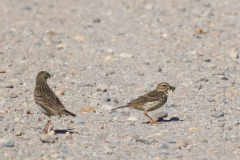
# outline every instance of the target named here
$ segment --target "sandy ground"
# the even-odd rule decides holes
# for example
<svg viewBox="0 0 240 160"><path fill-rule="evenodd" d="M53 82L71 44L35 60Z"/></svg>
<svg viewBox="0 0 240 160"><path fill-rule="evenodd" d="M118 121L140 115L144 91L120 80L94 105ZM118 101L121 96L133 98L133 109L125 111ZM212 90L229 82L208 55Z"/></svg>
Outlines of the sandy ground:
<svg viewBox="0 0 240 160"><path fill-rule="evenodd" d="M0 159L85 159L109 159L113 160L134 159L198 159L202 160L215 159L239 159L240 153L240 131L239 73L240 6L239 0L222 1L218 0L169 0L165 1L153 0L136 0L132 1L122 0L86 1L81 0L0 0L0 127ZM55 136L48 135L44 136L39 133L43 128L47 120L35 104L33 94L37 72L45 70L54 75L48 82L49 86L56 92L65 89L65 94L58 96L67 109L75 113L77 117L52 118ZM169 93L168 103L159 110L148 113L152 116L158 112L165 111L168 115L163 124L151 125L141 111L126 108L111 112L111 108L123 105L130 101L154 89L163 80L176 87L175 91ZM92 107L96 113L83 113L79 111L84 107ZM45 143L39 138L46 139L49 143Z"/></svg>

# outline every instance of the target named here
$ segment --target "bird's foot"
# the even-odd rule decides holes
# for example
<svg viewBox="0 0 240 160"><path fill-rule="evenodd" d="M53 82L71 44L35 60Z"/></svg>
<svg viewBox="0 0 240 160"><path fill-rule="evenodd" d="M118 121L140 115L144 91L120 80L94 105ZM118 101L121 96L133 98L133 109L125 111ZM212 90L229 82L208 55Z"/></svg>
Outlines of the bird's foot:
<svg viewBox="0 0 240 160"><path fill-rule="evenodd" d="M162 124L164 122L157 122L153 120L149 122L151 123L149 124Z"/></svg>

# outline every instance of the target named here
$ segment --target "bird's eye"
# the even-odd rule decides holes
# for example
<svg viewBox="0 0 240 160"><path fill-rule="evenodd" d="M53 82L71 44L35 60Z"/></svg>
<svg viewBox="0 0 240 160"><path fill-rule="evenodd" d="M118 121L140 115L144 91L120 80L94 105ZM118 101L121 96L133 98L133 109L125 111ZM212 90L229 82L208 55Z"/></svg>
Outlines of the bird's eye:
<svg viewBox="0 0 240 160"><path fill-rule="evenodd" d="M166 85L162 85L165 87L166 87Z"/></svg>

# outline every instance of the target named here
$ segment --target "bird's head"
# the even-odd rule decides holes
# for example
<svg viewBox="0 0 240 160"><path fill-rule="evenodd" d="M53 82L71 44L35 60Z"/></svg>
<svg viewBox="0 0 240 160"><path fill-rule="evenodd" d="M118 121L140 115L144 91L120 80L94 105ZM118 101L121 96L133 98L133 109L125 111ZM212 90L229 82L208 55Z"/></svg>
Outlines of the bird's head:
<svg viewBox="0 0 240 160"><path fill-rule="evenodd" d="M46 71L42 71L40 72L39 72L36 79L39 80L45 80L45 81L49 78L53 76L51 75Z"/></svg>
<svg viewBox="0 0 240 160"><path fill-rule="evenodd" d="M165 92L169 90L172 90L173 91L175 87L169 86L171 85L166 82L163 82L159 84L156 89L157 92Z"/></svg>

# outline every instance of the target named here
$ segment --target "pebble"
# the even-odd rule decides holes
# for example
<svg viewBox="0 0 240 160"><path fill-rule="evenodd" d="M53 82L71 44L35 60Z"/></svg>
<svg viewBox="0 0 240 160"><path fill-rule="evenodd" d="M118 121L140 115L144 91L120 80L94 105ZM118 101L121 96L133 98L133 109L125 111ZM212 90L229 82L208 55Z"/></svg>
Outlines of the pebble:
<svg viewBox="0 0 240 160"><path fill-rule="evenodd" d="M63 49L64 48L63 45L59 45L58 44L57 49Z"/></svg>
<svg viewBox="0 0 240 160"><path fill-rule="evenodd" d="M212 102L216 101L212 98L208 98L208 100L207 98L208 102Z"/></svg>
<svg viewBox="0 0 240 160"><path fill-rule="evenodd" d="M56 32L51 30L47 30L46 33L46 34L51 35L56 35L58 33Z"/></svg>
<svg viewBox="0 0 240 160"><path fill-rule="evenodd" d="M188 144L188 142L184 141L179 141L181 142L177 142L174 146L173 149L177 149L186 148Z"/></svg>
<svg viewBox="0 0 240 160"><path fill-rule="evenodd" d="M148 4L144 7L148 10L151 10L155 7L151 4Z"/></svg>
<svg viewBox="0 0 240 160"><path fill-rule="evenodd" d="M133 116L132 116L127 119L130 121L137 121L139 119L137 117Z"/></svg>
<svg viewBox="0 0 240 160"><path fill-rule="evenodd" d="M72 123L81 124L85 124L85 123L82 119L74 117L75 118L71 118L70 121Z"/></svg>
<svg viewBox="0 0 240 160"><path fill-rule="evenodd" d="M11 142L8 142L2 145L2 147L14 147L15 146L15 142L13 141L9 141Z"/></svg>
<svg viewBox="0 0 240 160"><path fill-rule="evenodd" d="M56 134L54 130L52 130L47 134L51 135L55 135Z"/></svg>
<svg viewBox="0 0 240 160"><path fill-rule="evenodd" d="M93 23L100 23L102 21L98 18L97 18L93 20Z"/></svg>
<svg viewBox="0 0 240 160"><path fill-rule="evenodd" d="M106 92L108 88L108 86L103 84L98 84L96 87L98 92L99 91L105 91Z"/></svg>
<svg viewBox="0 0 240 160"><path fill-rule="evenodd" d="M220 79L224 80L228 80L228 77L225 76Z"/></svg>
<svg viewBox="0 0 240 160"><path fill-rule="evenodd" d="M40 134L40 136L39 137L42 142L50 143L54 143L55 141L55 137L53 135L45 134Z"/></svg>
<svg viewBox="0 0 240 160"><path fill-rule="evenodd" d="M79 111L82 113L95 113L96 111L91 107L84 107Z"/></svg>
<svg viewBox="0 0 240 160"><path fill-rule="evenodd" d="M229 54L230 57L233 58L238 58L239 54L238 56L238 52L236 48L233 48Z"/></svg>
<svg viewBox="0 0 240 160"><path fill-rule="evenodd" d="M7 88L13 88L13 85L9 83L0 83L0 87Z"/></svg>
<svg viewBox="0 0 240 160"><path fill-rule="evenodd" d="M225 113L223 112L216 112L210 115L212 115L212 116L217 118L222 117L223 117Z"/></svg>
<svg viewBox="0 0 240 160"><path fill-rule="evenodd" d="M168 117L168 113L164 111L160 111L162 112L159 112L153 115L152 118L156 121L160 119Z"/></svg>
<svg viewBox="0 0 240 160"><path fill-rule="evenodd" d="M58 95L64 95L65 91L65 89L62 89L58 91L55 93Z"/></svg>
<svg viewBox="0 0 240 160"><path fill-rule="evenodd" d="M200 81L206 82L209 81L206 77L202 77L201 79L200 77Z"/></svg>
<svg viewBox="0 0 240 160"><path fill-rule="evenodd" d="M22 134L22 130L18 130L15 132L15 136L21 136Z"/></svg>
<svg viewBox="0 0 240 160"><path fill-rule="evenodd" d="M21 121L20 120L20 118L19 117L15 117L15 122Z"/></svg>
<svg viewBox="0 0 240 160"><path fill-rule="evenodd" d="M33 113L29 110L24 110L24 113L27 114L31 114Z"/></svg>
<svg viewBox="0 0 240 160"><path fill-rule="evenodd" d="M125 58L133 58L133 55L132 54L122 53L121 52L120 57Z"/></svg>
<svg viewBox="0 0 240 160"><path fill-rule="evenodd" d="M7 72L3 69L0 69L0 73L5 73Z"/></svg>
<svg viewBox="0 0 240 160"><path fill-rule="evenodd" d="M11 132L14 131L14 123L7 122L7 124L6 122L3 128L4 132L5 131Z"/></svg>
<svg viewBox="0 0 240 160"><path fill-rule="evenodd" d="M146 140L142 139L137 139L134 141L139 142L144 144L148 144L150 143Z"/></svg>
<svg viewBox="0 0 240 160"><path fill-rule="evenodd" d="M168 145L164 143L165 144L163 144L158 148L161 149L169 149L169 146Z"/></svg>
<svg viewBox="0 0 240 160"><path fill-rule="evenodd" d="M17 94L13 92L13 93L10 94L10 98L17 98L18 96L18 94Z"/></svg>

